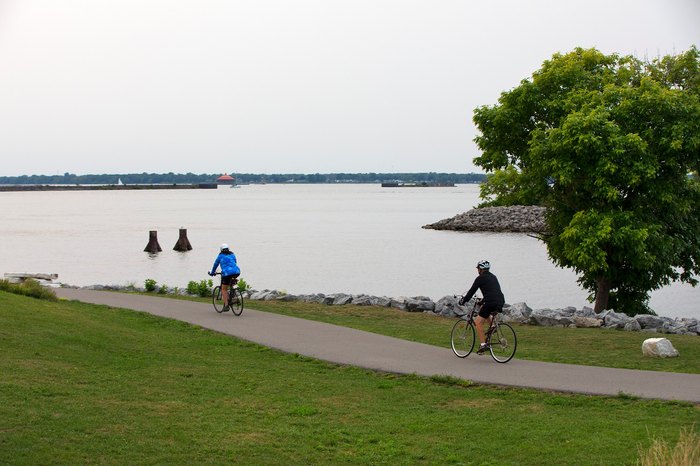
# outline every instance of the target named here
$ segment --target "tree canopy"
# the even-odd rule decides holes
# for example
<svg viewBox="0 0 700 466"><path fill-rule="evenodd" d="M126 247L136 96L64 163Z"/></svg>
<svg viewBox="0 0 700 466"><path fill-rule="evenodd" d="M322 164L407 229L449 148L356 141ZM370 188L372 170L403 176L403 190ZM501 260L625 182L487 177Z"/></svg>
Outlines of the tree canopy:
<svg viewBox="0 0 700 466"><path fill-rule="evenodd" d="M547 231L540 236L555 264L575 270L583 287L590 291L597 312L611 308L630 313L648 312L649 292L677 280L696 285L700 270L700 188L697 175L700 169L700 52L694 47L683 54L645 61L630 56L606 55L595 49L577 49L567 54L556 54L529 78L512 90L502 93L496 105L477 108L474 112L474 121L480 133L474 140L483 152L474 162L492 175L482 187L482 197L487 205L539 204L547 207Z"/></svg>

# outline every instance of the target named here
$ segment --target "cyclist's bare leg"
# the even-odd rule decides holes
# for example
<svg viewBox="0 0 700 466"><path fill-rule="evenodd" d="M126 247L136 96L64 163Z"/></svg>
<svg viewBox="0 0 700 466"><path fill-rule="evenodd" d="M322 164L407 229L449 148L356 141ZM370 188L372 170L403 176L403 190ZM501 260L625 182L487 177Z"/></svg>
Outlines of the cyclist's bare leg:
<svg viewBox="0 0 700 466"><path fill-rule="evenodd" d="M484 323L486 323L486 328L490 327L491 323L491 318L484 318L480 316L476 316L475 321L475 325L477 332L477 334L481 344L484 344L486 340L485 336L484 327Z"/></svg>
<svg viewBox="0 0 700 466"><path fill-rule="evenodd" d="M228 294L229 285L226 285L222 284L221 286L223 302L224 302L224 307L228 306L228 304L229 292Z"/></svg>

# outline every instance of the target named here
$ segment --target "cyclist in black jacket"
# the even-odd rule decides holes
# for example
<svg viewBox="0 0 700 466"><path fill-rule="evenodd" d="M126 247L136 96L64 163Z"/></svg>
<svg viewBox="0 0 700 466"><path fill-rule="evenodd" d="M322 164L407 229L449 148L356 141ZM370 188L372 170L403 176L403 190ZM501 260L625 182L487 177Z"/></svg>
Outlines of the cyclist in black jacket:
<svg viewBox="0 0 700 466"><path fill-rule="evenodd" d="M460 305L466 304L479 289L483 295L482 306L478 315L475 319L476 330L481 344L476 354L481 354L488 349L485 342L484 328L488 328L491 324L491 314L494 312L501 312L505 301L500 285L496 276L490 272L490 263L486 260L480 260L477 265L478 276L465 296L460 299Z"/></svg>

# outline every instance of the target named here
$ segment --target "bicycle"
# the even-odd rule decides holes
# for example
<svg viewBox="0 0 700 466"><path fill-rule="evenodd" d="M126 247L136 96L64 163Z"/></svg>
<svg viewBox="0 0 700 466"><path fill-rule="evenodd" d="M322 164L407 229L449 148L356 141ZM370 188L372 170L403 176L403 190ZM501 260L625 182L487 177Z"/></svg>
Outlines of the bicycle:
<svg viewBox="0 0 700 466"><path fill-rule="evenodd" d="M509 324L499 321L498 312L492 313L491 325L485 334L487 348L488 348L492 357L496 362L505 363L509 361L514 357L517 347L517 339L515 331ZM467 357L473 350L476 339L476 335L474 319L483 304L482 299L477 299L472 310L461 316L460 318L454 325L451 332L451 347L456 356L463 358Z"/></svg>
<svg viewBox="0 0 700 466"><path fill-rule="evenodd" d="M230 310L237 316L241 316L244 306L244 300L241 292L236 285L238 280L234 278L228 288L228 302ZM218 314L225 312L222 291L222 283L216 286L212 291L212 300L214 308ZM217 272L213 275L221 275L221 272ZM223 276L221 278L223 281Z"/></svg>

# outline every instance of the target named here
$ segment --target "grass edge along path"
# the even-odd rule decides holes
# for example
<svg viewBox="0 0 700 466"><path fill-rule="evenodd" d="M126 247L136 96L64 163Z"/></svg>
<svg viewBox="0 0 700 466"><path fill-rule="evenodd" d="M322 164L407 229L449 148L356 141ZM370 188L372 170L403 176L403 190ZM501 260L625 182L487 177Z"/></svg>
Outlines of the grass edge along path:
<svg viewBox="0 0 700 466"><path fill-rule="evenodd" d="M562 394L474 385L444 377L427 378L377 373L283 353L184 323L139 312L66 301L52 303L0 292L0 432L0 464L183 464L187 463L298 464L546 464L633 464L653 440L675 445L683 429L692 429L700 418L698 406L686 403Z"/></svg>
<svg viewBox="0 0 700 466"><path fill-rule="evenodd" d="M560 328L513 324L519 341L515 358L526 360L618 368L700 374L700 336L688 335L673 335L594 328ZM252 309L329 323L446 348L450 348L450 331L457 318L448 318L428 313L412 313L395 309L369 306L330 306L319 304L272 301L255 301L248 300L245 305ZM655 337L668 338L681 355L676 358L649 358L642 355L641 348L643 340Z"/></svg>
<svg viewBox="0 0 700 466"><path fill-rule="evenodd" d="M636 332L598 328L572 328L536 326L510 323L517 331L518 343L516 358L526 360L590 366L683 373L700 374L700 336ZM445 348L450 348L450 331L456 319L428 313L409 312L387 307L346 305L334 306L312 303L277 301L261 301L245 300L245 308L328 323ZM681 355L676 358L651 358L642 356L641 347L644 339L659 337L668 338ZM209 303L211 299L188 296L166 295L150 293L140 293L151 296L175 299L182 299Z"/></svg>

